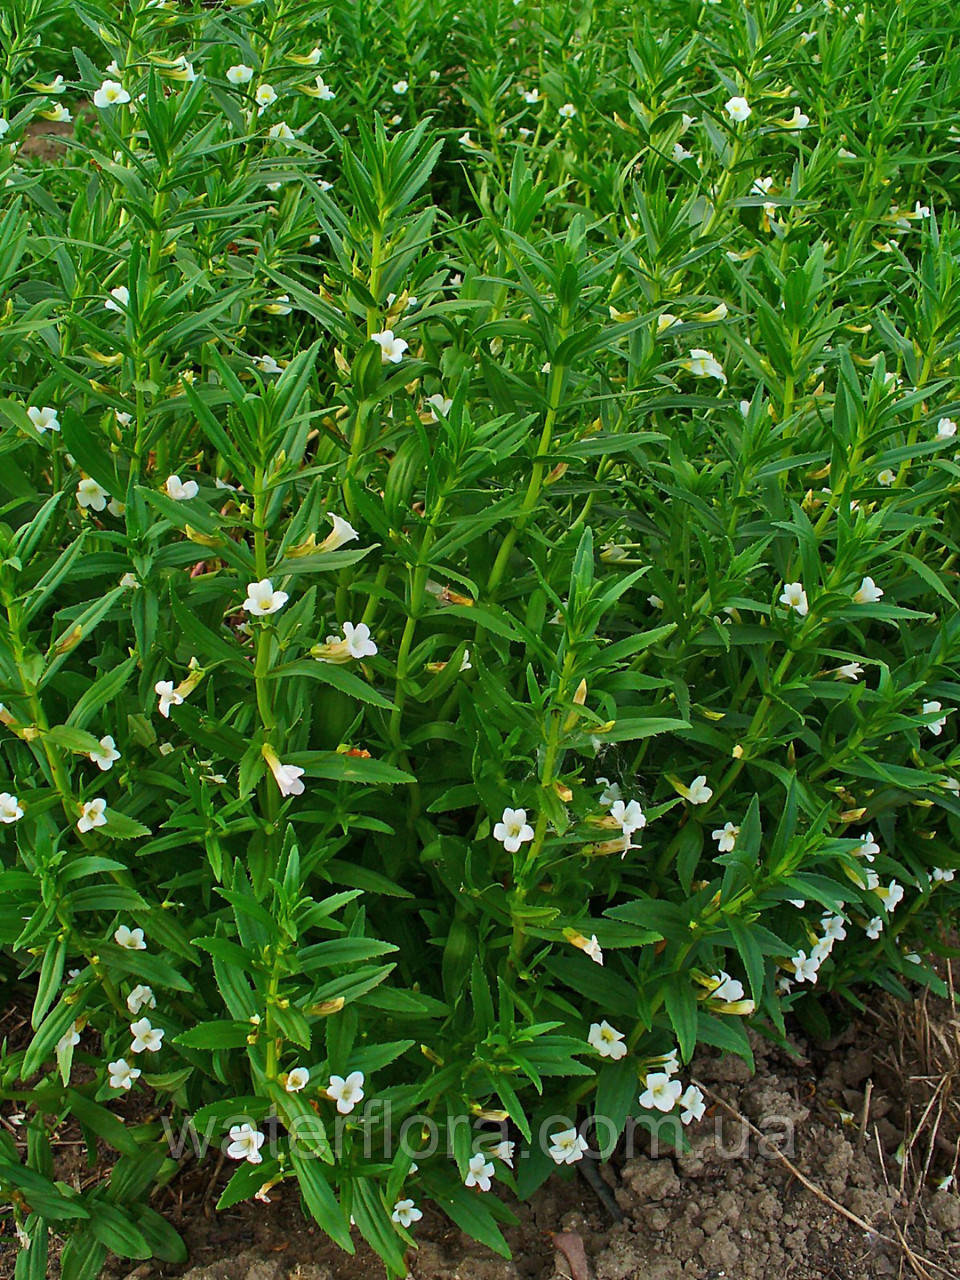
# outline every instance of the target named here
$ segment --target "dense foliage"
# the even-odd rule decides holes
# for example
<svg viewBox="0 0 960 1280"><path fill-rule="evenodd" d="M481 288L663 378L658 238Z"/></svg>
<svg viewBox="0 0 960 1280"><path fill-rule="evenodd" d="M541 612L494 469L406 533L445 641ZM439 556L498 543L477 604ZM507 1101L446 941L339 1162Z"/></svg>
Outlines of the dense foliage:
<svg viewBox="0 0 960 1280"><path fill-rule="evenodd" d="M0 1096L15 1104L23 1143L0 1131L0 1174L21 1242L16 1280L46 1275L49 1227L65 1237L63 1280L96 1277L107 1255L180 1257L179 1238L146 1201L174 1173L182 1123L238 1161L221 1206L297 1178L306 1210L347 1250L351 1220L398 1277L426 1199L496 1250L508 1212L490 1178L529 1192L553 1169L610 1146L629 1118L679 1144L704 1107L684 1071L698 1042L750 1057L745 1020L778 1037L788 1009L821 1026L823 989L856 1003L866 984L938 983L928 959L956 902L958 795L958 276L956 14L923 0L808 5L787 0L395 3L7 0L0 13L0 789L0 965L33 998L32 1039L5 1047ZM50 1138L67 1117L117 1157L82 1195L57 1179ZM38 124L74 119L54 161L33 155Z"/></svg>

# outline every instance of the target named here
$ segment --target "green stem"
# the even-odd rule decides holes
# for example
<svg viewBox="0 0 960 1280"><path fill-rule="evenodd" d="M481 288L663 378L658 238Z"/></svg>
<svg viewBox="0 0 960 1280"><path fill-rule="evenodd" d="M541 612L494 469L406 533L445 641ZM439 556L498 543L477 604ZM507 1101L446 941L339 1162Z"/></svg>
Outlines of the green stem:
<svg viewBox="0 0 960 1280"><path fill-rule="evenodd" d="M494 595L501 582L516 540L537 504L543 487L544 475L565 380L566 367L552 365L548 390L548 406L525 497L519 514L504 538L489 576L487 584L487 595ZM560 328L560 343L566 339L569 320L568 311L564 308L561 315Z"/></svg>

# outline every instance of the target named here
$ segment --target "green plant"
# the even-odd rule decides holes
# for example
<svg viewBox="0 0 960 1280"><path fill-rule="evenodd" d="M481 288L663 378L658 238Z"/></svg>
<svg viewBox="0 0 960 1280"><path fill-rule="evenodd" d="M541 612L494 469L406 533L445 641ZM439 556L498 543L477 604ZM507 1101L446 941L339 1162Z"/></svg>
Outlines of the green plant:
<svg viewBox="0 0 960 1280"><path fill-rule="evenodd" d="M1 15L0 523L0 944L33 998L31 1041L3 1053L0 1093L26 1112L23 1145L0 1133L0 1175L23 1243L16 1280L45 1275L49 1227L64 1235L63 1280L96 1276L107 1256L178 1258L182 1244L145 1200L175 1169L183 1122L240 1161L219 1202L225 1206L296 1178L307 1212L348 1251L351 1220L398 1277L423 1198L499 1252L509 1208L484 1192L492 1175L525 1194L586 1146L575 1126L592 1115L604 1151L631 1119L680 1146L703 1101L676 1078L699 1042L751 1058L743 1019L778 1037L787 1011L822 1025L813 983L857 1004L863 984L940 983L927 960L956 901L958 632L955 430L959 291L950 114L959 98L942 11L921 0L823 12L773 0L729 12L675 2L623 35L616 5L373 5L69 5L82 45L59 50L65 5L16 0ZM68 1115L119 1157L83 1195L57 1180L50 1137ZM15 147L66 99L77 119L60 161L43 165ZM161 1119L139 1119L127 1098L147 1086Z"/></svg>

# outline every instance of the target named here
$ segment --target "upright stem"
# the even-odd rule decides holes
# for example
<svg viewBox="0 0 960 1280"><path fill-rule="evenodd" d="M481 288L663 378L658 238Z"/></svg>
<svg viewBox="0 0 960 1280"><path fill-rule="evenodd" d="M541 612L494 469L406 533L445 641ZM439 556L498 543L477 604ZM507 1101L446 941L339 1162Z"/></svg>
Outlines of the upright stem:
<svg viewBox="0 0 960 1280"><path fill-rule="evenodd" d="M565 380L566 368L560 365L553 365L550 370L548 389L548 406L525 497L519 514L502 542L487 582L487 595L495 593L503 577L516 540L537 504L543 487L544 475ZM570 320L568 309L564 307L561 312L558 346L567 337Z"/></svg>

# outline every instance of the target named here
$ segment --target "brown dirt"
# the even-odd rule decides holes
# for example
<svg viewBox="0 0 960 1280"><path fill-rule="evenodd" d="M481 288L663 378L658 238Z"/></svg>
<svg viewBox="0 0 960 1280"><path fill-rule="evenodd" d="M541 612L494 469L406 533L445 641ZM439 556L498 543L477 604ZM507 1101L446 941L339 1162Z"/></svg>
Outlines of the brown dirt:
<svg viewBox="0 0 960 1280"><path fill-rule="evenodd" d="M515 1260L506 1263L472 1242L429 1207L417 1230L420 1251L409 1260L413 1280L805 1280L881 1280L885 1277L960 1280L960 1200L956 1188L937 1190L936 1181L956 1170L960 1122L960 1027L947 1002L921 999L912 1007L884 1003L831 1044L812 1046L797 1041L792 1055L757 1039L755 1076L735 1057L702 1056L692 1072L716 1097L769 1135L767 1146L716 1103L690 1132L692 1150L684 1156L652 1155L641 1137L633 1154L621 1152L601 1171L625 1217L615 1224L593 1190L579 1177L556 1178L519 1210L520 1224L506 1232ZM155 1201L186 1238L190 1268L113 1262L105 1280L373 1280L383 1280L380 1264L361 1242L356 1258L347 1258L302 1217L293 1187L274 1188L270 1206L249 1202L217 1215L213 1206L230 1170L192 1164ZM775 1154L774 1145L818 1187L819 1196L806 1189ZM0 1237L0 1278L12 1274L12 1256ZM831 1199L870 1225L869 1232L843 1217ZM909 1148L903 1165L894 1155L903 1142Z"/></svg>
<svg viewBox="0 0 960 1280"><path fill-rule="evenodd" d="M30 122L25 129L21 144L20 154L24 157L28 157L42 161L62 160L65 144L63 139L74 136L74 123L60 123L39 119Z"/></svg>

